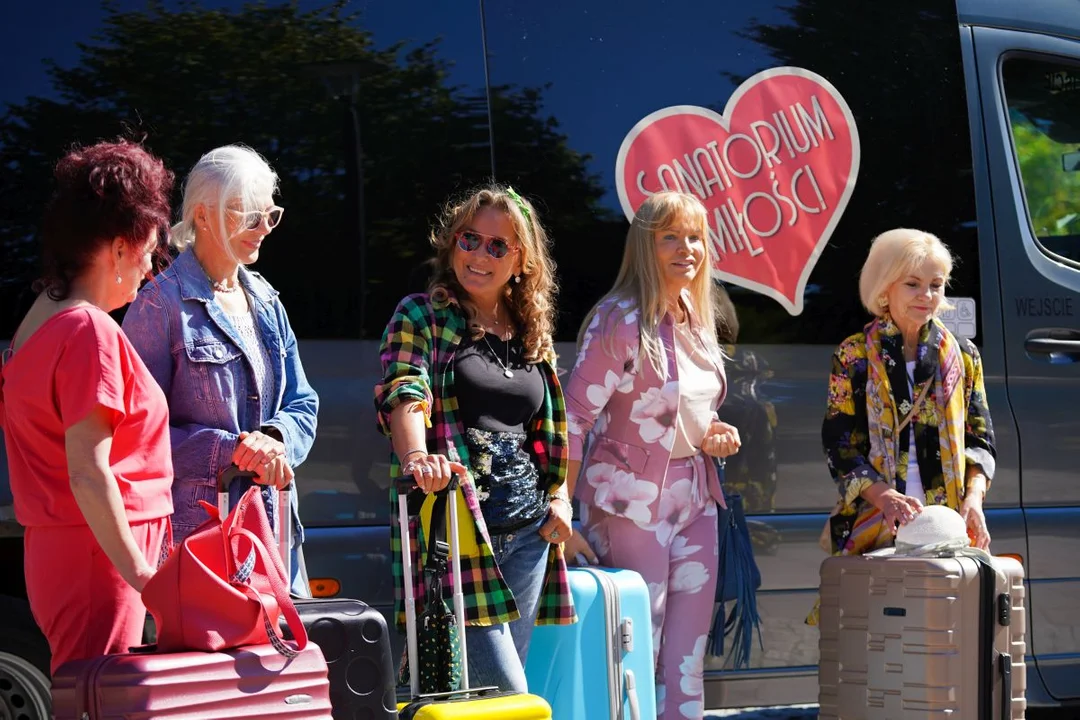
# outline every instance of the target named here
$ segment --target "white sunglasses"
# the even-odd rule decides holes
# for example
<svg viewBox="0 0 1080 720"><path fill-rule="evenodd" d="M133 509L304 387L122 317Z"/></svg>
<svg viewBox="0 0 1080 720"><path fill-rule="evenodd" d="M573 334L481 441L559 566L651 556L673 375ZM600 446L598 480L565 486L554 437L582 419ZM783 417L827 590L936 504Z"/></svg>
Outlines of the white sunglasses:
<svg viewBox="0 0 1080 720"><path fill-rule="evenodd" d="M241 217L241 227L246 230L254 230L260 227L265 220L268 228L273 229L280 223L285 209L279 206L274 206L269 209L264 211L255 210L251 211L243 211L227 209L229 213Z"/></svg>

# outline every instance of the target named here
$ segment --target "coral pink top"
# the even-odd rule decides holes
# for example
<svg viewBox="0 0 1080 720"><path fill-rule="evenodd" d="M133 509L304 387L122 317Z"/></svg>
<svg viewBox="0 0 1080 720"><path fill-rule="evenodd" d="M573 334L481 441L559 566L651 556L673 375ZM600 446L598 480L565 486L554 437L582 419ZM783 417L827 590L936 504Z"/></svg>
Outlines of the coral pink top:
<svg viewBox="0 0 1080 720"><path fill-rule="evenodd" d="M99 404L111 412L113 432L109 462L121 493L129 523L158 519L172 514L172 467L167 403L163 393L116 322L106 312L90 305L65 309L48 319L14 353L7 353L0 374L0 427L4 432L16 519L25 527L75 526L87 524L71 492L65 446L65 431L86 418Z"/></svg>

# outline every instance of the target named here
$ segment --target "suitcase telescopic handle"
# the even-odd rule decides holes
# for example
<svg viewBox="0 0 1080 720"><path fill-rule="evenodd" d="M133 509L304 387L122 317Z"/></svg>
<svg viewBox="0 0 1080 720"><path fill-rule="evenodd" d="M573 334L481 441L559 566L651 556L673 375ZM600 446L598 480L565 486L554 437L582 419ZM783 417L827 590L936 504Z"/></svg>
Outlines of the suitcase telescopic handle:
<svg viewBox="0 0 1080 720"><path fill-rule="evenodd" d="M227 493L232 482L238 478L255 478L257 474L253 471L247 471L241 470L234 464L230 464L219 473L218 478L218 494Z"/></svg>
<svg viewBox="0 0 1080 720"><path fill-rule="evenodd" d="M412 562L410 549L408 493L417 487L414 477L406 476L394 479L395 489L398 495L398 516L402 553L402 563L405 597L406 633L411 695L414 699L419 696L419 675L416 608L414 591ZM455 492L460 484L460 477L454 473L445 491L449 494L447 505L449 518L448 539L451 555L451 575L453 587L453 608L459 630L458 635L461 660L462 691L469 691L468 667L459 544L457 505Z"/></svg>
<svg viewBox="0 0 1080 720"><path fill-rule="evenodd" d="M241 470L234 464L230 464L218 474L218 493L227 493L232 481L238 478L254 478L258 475L253 471L247 471ZM293 489L293 484L291 483L287 486L282 488L280 492L286 492Z"/></svg>
<svg viewBox="0 0 1080 720"><path fill-rule="evenodd" d="M405 494L419 488L413 476L409 475L397 478L393 481L396 491L400 494ZM451 491L460 485L460 477L455 473L451 475L451 479L446 489Z"/></svg>
<svg viewBox="0 0 1080 720"><path fill-rule="evenodd" d="M277 527L275 531L278 542L278 551L284 567L286 586L291 589L292 584L291 551L293 527L291 521L291 499L288 493L293 490L295 483L291 483L279 491L278 498ZM223 521L229 515L229 489L233 481L239 478L254 479L257 474L253 471L240 470L235 464L230 464L219 473L217 482L219 518Z"/></svg>

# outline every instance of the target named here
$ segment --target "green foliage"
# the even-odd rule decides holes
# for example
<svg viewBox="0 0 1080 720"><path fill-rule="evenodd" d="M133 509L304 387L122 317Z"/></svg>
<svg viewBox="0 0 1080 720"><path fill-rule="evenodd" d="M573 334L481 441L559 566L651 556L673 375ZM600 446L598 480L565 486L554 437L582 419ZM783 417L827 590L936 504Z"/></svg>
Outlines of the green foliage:
<svg viewBox="0 0 1080 720"><path fill-rule="evenodd" d="M38 262L36 233L51 186L51 167L70 145L123 135L142 138L181 177L203 152L222 144L242 142L264 154L281 177L281 204L289 209L284 223L270 237L258 267L282 293L299 335L306 337L357 337L364 326L367 336L378 335L416 266L431 253L427 240L431 219L449 194L487 180L492 173L485 91L453 85L437 39L410 48L400 41L380 49L361 16L339 1L311 10L300 10L295 3L249 3L236 10L205 9L190 1L173 10L153 1L141 12L124 12L107 3L102 31L80 46L80 60L72 67L48 67L56 98L29 97L0 116L0 201L0 251L6 259L2 304L9 310L23 304ZM549 200L577 196L564 215L569 226L591 223L602 190L584 168L587 158L571 150L554 119L541 117L541 89L494 87L492 119L506 147L527 148L534 160L521 176L522 192ZM342 62L357 69L355 93L363 151L363 194L357 192L353 129L347 98L336 99L320 77ZM358 215L365 212L369 290L366 318L360 318Z"/></svg>
<svg viewBox="0 0 1080 720"><path fill-rule="evenodd" d="M1080 173L1063 171L1062 155L1077 149L1073 146L1058 142L1038 129L1037 125L1021 114L1014 112L1010 117L1014 142L1019 162L1024 191L1031 221L1036 236L1043 238L1073 235L1080 232Z"/></svg>

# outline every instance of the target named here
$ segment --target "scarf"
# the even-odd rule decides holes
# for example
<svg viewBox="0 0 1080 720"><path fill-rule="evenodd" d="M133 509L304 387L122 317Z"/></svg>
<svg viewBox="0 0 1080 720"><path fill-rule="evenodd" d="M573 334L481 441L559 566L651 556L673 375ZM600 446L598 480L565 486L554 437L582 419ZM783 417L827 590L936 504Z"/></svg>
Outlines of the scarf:
<svg viewBox="0 0 1080 720"><path fill-rule="evenodd" d="M934 319L921 330L915 365L913 395L917 398L928 382L933 384L923 402L935 405L942 472L940 484L924 487L933 492L935 502L959 511L965 488L965 466L964 443L966 409L963 359L958 341L940 321ZM866 399L870 445L869 462L895 489L899 475L900 433L898 426L912 409L911 402L908 398L902 336L890 317L886 316L869 324L866 329L867 371ZM882 515L876 507L864 502L842 554L861 554L892 544L893 534L884 524ZM928 415L925 405L916 410L907 432L915 432L915 424Z"/></svg>

